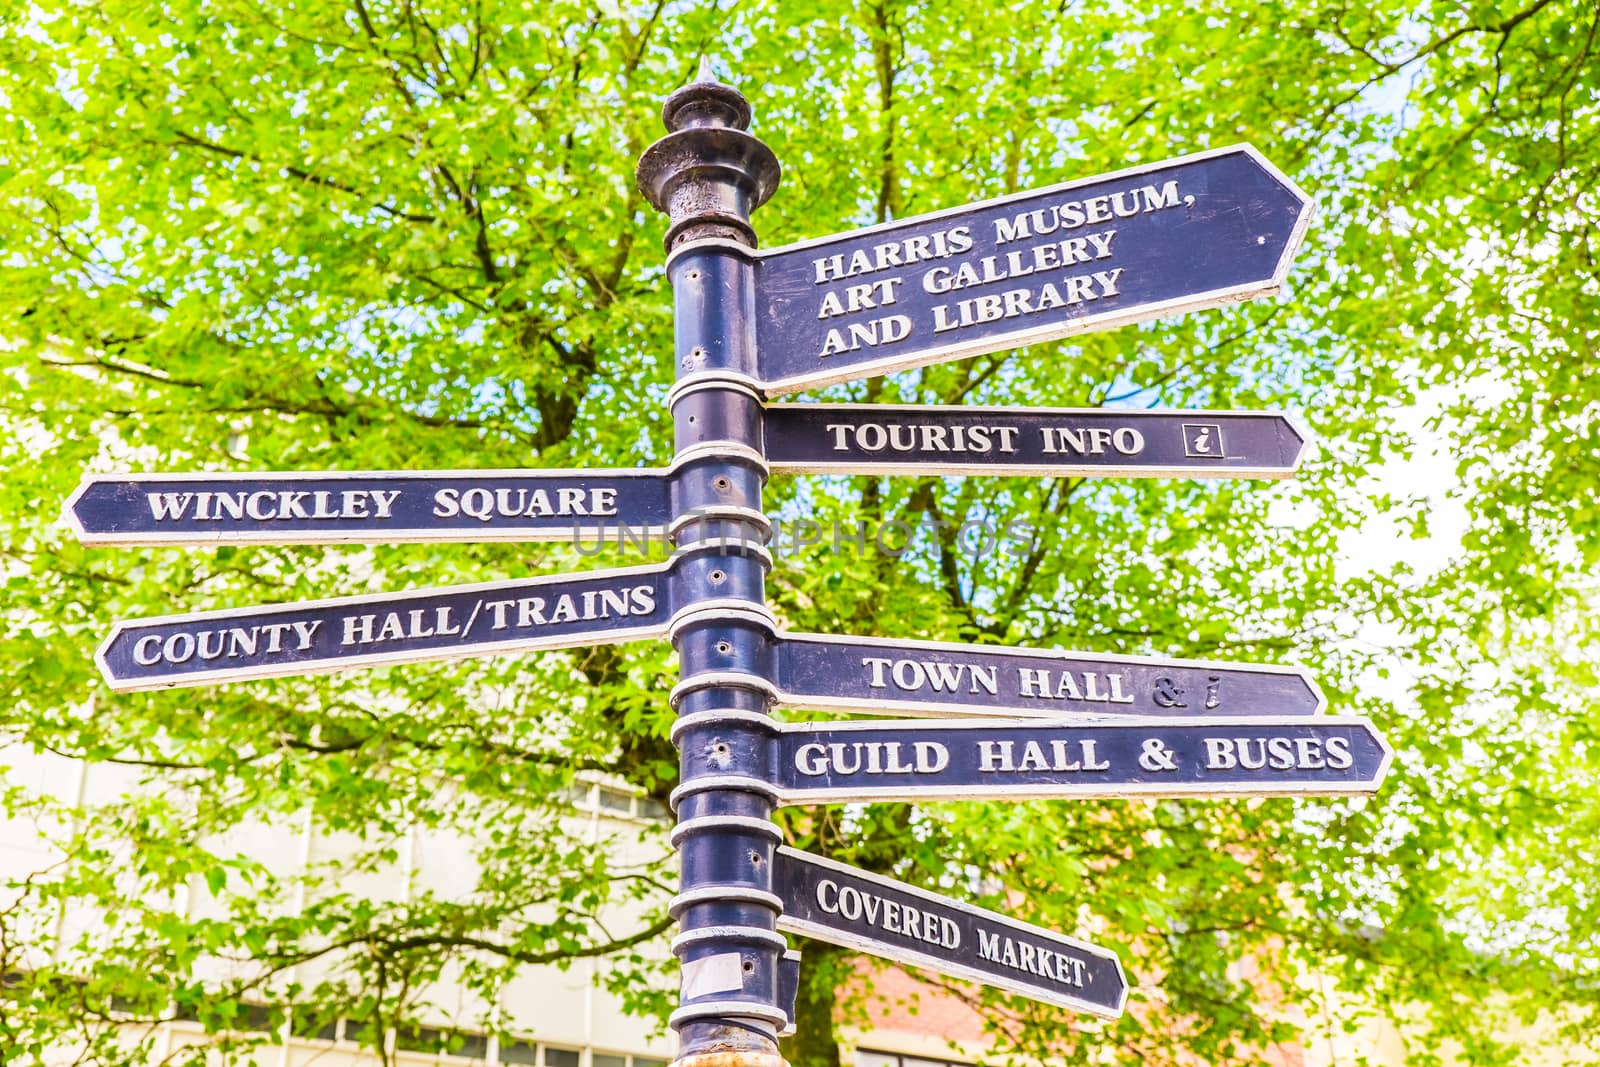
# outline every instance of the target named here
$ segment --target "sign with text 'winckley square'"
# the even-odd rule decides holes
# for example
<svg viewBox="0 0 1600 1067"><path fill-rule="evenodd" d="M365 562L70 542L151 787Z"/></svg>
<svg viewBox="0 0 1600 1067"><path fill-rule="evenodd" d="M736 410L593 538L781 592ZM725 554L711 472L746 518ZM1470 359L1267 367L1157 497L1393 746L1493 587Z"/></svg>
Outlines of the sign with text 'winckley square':
<svg viewBox="0 0 1600 1067"><path fill-rule="evenodd" d="M477 471L224 473L175 475L88 475L66 504L65 516L85 544L210 544L391 543L432 541L569 540L617 526L643 530L663 529L670 516L668 471L481 470Z"/></svg>

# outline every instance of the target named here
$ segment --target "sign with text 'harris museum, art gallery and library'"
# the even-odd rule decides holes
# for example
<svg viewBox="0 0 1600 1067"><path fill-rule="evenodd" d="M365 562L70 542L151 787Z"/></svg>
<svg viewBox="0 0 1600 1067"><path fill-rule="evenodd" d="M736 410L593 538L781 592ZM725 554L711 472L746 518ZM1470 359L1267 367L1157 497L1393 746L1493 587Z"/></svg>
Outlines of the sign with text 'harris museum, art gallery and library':
<svg viewBox="0 0 1600 1067"><path fill-rule="evenodd" d="M1308 198L1249 146L1225 148L760 252L748 218L778 187L778 160L746 130L752 111L740 93L703 75L666 99L667 134L639 160L639 189L672 221L666 238L676 317L675 384L668 396L679 451L665 469L89 474L65 505L66 520L88 545L389 543L411 541L562 541L618 526L659 532L675 550L665 564L119 621L96 654L112 690L131 691L639 640L671 640L682 675L670 694L681 773L672 794L681 882L668 907L679 923L680 1001L671 1018L685 1064L707 1055L772 1067L776 1035L792 1030L799 965L783 934L803 935L1094 1015L1116 1017L1129 999L1129 981L1114 953L1074 937L786 846L772 813L783 804L1372 794L1393 756L1367 719L1328 715L1317 683L1300 667L914 640L915 635L808 634L785 630L764 603L770 527L760 498L767 473L953 476L1288 478L1299 468L1311 437L1289 414L1260 412L770 403L781 394L1263 296L1279 289L1312 213ZM778 723L777 709L908 717L846 722Z"/></svg>

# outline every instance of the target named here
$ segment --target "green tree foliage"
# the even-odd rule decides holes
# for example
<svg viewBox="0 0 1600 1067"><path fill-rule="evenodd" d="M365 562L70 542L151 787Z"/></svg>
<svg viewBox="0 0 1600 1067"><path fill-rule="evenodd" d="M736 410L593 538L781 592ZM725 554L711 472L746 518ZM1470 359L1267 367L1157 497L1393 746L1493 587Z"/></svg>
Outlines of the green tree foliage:
<svg viewBox="0 0 1600 1067"><path fill-rule="evenodd" d="M1248 139L1310 191L1322 209L1284 297L831 389L830 397L879 401L1284 408L1305 414L1323 447L1295 483L775 478L768 498L776 515L839 524L933 521L903 554L827 546L781 554L769 597L794 628L1309 664L1339 711L1372 713L1401 755L1376 802L1208 801L804 809L787 820L795 842L929 886L992 878L993 904L1117 948L1137 985L1130 1013L1108 1025L981 993L1002 1047L1066 1062L1252 1062L1265 1045L1314 1039L1329 1012L1308 972L1341 982L1358 1007L1404 1013L1417 1063L1454 1038L1474 1063L1509 1062L1494 1028L1548 1011L1573 1041L1598 1033L1593 575L1600 549L1600 386L1587 370L1600 338L1600 7L1582 0L1146 4L503 2L55 2L0 13L4 613L0 737L11 757L49 753L123 767L141 787L89 811L60 783L11 779L4 805L64 851L61 862L0 874L0 1043L30 1064L47 1045L82 1040L91 1063L137 1062L142 1054L96 1036L113 994L137 1017L191 1011L225 1042L240 997L380 1029L416 1020L441 976L488 995L526 963L603 956L639 1011L663 1012L674 984L639 949L664 931L670 863L631 867L559 825L560 795L580 770L612 771L664 798L676 775L665 695L675 668L656 644L114 697L99 683L88 653L116 618L550 572L607 561L534 546L84 550L54 518L82 470L291 470L662 464L669 458L670 306L656 216L632 186L634 159L659 132L658 103L710 54L755 103L757 130L785 163L784 186L756 220L769 245ZM410 833L462 834L476 842L476 884L468 894L384 885L401 840ZM343 862L284 874L243 858L229 835L306 820L354 848ZM837 959L808 971L805 1063L827 1061ZM954 535L962 519L1026 519L1032 535L982 552ZM105 922L44 952L59 914L88 909ZM1422 429L1449 446L1432 465L1404 463ZM628 900L647 916L626 930L592 920Z"/></svg>

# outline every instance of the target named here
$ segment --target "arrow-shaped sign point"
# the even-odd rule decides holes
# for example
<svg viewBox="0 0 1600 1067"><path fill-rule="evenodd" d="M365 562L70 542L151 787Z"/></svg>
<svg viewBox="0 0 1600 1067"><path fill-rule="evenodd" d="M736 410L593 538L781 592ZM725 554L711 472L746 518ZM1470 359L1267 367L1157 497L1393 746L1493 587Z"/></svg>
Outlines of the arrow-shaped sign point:
<svg viewBox="0 0 1600 1067"><path fill-rule="evenodd" d="M773 882L785 908L777 921L778 929L1013 992L1043 1002L1111 1018L1121 1015L1128 995L1127 979L1115 954L1101 947L900 882L784 846L775 853Z"/></svg>

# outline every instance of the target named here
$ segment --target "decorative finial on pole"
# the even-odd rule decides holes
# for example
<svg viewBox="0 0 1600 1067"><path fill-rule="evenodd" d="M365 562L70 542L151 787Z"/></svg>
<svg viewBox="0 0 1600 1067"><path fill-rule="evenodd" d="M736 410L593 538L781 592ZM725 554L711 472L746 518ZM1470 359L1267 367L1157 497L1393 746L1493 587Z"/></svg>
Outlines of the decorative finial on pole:
<svg viewBox="0 0 1600 1067"><path fill-rule="evenodd" d="M751 213L771 196L780 181L780 166L770 148L746 132L752 118L750 104L735 88L715 81L709 57L702 59L698 80L676 90L664 101L662 117L669 134L649 147L641 157L637 170L637 186L655 208L668 214L672 224L665 241L668 250L687 240L719 238L755 247L756 235L748 220Z"/></svg>

